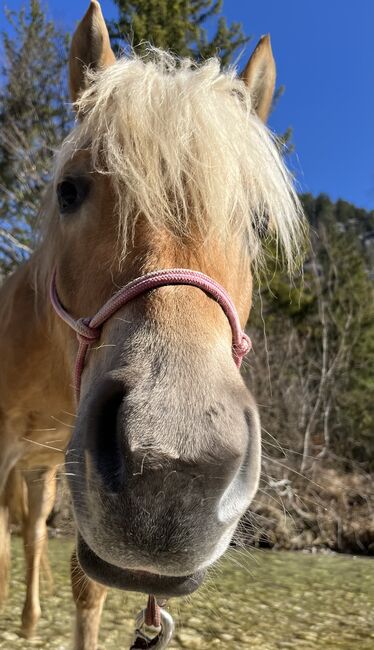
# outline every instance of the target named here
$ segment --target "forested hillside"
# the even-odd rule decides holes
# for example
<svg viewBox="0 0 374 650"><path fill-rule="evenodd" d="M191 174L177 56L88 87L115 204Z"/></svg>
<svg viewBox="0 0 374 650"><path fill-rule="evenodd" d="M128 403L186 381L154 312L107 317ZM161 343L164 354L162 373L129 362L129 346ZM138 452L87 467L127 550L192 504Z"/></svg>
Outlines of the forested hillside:
<svg viewBox="0 0 374 650"><path fill-rule="evenodd" d="M315 458L335 456L342 460L347 469L357 463L365 469L374 469L374 413L373 404L374 376L374 318L372 270L374 223L374 212L367 212L341 200L333 204L325 194L315 198L309 195L301 196L310 227L310 245L307 251L302 273L290 282L289 277L270 264L260 283L256 304L249 325L256 335L255 362L250 361L249 375L256 375L256 383L260 401L271 402L270 410L263 413L267 426L281 443L285 442L302 454L300 467L303 471L313 464ZM270 376L266 369L268 363L271 370Z"/></svg>
<svg viewBox="0 0 374 650"><path fill-rule="evenodd" d="M302 271L290 286L289 278L276 268L269 269L261 280L249 326L254 343L254 353L248 363L246 377L260 405L263 430L263 484L254 505L255 517L245 529L245 538L257 543L297 548L318 546L347 551L374 553L374 501L372 485L374 466L374 299L373 289L374 212L367 212L341 200L334 203L326 196L303 195L302 200L310 226L310 241Z"/></svg>

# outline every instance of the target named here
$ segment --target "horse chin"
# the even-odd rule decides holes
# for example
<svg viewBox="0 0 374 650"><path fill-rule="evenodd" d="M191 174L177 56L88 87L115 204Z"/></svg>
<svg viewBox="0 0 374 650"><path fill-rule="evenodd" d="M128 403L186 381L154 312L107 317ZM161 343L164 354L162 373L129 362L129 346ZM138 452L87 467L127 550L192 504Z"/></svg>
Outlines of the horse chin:
<svg viewBox="0 0 374 650"><path fill-rule="evenodd" d="M160 598L165 598L188 595L195 591L201 584L204 578L206 570L200 570L191 575L179 576L168 576L130 569L124 569L109 563L98 556L87 544L78 531L77 540L77 553L79 562L86 575L93 580L109 587L114 587L122 590L140 592L148 594L153 594Z"/></svg>

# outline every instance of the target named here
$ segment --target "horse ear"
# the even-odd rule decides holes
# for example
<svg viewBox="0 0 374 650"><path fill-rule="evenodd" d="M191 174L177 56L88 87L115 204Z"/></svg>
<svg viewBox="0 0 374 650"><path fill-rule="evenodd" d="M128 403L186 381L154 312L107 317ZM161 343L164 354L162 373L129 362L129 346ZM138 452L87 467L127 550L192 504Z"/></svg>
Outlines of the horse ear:
<svg viewBox="0 0 374 650"><path fill-rule="evenodd" d="M99 2L92 0L88 9L85 15L79 24L73 36L70 49L69 60L69 70L70 92L73 103L78 99L79 95L87 86L86 71L88 67L94 69L103 68L112 65L115 61L115 56L111 48L109 34L104 20Z"/></svg>
<svg viewBox="0 0 374 650"><path fill-rule="evenodd" d="M276 71L275 61L274 61L269 34L261 37L241 76L248 88L252 99L254 109L261 120L265 123L270 111L275 87Z"/></svg>

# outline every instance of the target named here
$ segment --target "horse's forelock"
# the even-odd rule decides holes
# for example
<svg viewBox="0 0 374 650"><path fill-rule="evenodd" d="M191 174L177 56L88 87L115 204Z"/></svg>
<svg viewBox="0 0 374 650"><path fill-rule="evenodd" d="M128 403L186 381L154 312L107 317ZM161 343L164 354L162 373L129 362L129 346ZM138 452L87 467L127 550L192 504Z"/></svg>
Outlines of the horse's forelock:
<svg viewBox="0 0 374 650"><path fill-rule="evenodd" d="M66 139L57 157L56 176L76 151L86 148L89 141L94 167L98 172L110 174L116 195L119 224L121 251L125 256L127 241L138 215L142 215L157 229L165 228L179 236L187 236L197 229L206 240L209 236L225 238L232 236L233 231L242 234L252 261L261 260L262 246L258 224L269 218L287 263L291 266L296 258L302 238L303 225L302 212L289 174L280 156L274 137L253 112L251 98L244 84L231 70L221 73L218 59L211 59L199 65L152 49L147 57L122 58L104 71L89 74L92 82L76 103L80 120L70 136Z"/></svg>

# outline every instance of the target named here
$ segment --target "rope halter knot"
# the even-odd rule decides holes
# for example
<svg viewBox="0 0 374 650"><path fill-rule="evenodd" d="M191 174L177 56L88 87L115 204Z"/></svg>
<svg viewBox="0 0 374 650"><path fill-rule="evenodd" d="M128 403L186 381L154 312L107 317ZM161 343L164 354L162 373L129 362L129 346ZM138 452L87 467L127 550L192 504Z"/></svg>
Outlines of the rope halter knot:
<svg viewBox="0 0 374 650"><path fill-rule="evenodd" d="M149 291L163 286L178 285L189 285L200 289L212 298L220 305L229 321L232 333L232 352L233 358L238 368L240 367L242 360L252 347L251 340L241 328L239 317L234 304L225 289L217 282L201 272L188 269L175 268L155 271L136 278L117 291L99 310L93 317L74 319L62 304L57 292L56 281L56 270L52 276L50 290L50 297L53 308L60 318L65 322L76 332L79 343L75 367L75 389L77 402L79 402L81 380L88 348L100 338L102 327L115 313L133 299Z"/></svg>
<svg viewBox="0 0 374 650"><path fill-rule="evenodd" d="M82 317L82 318L77 319L75 329L78 341L90 345L99 339L101 334L101 327L91 327L90 324L91 319Z"/></svg>
<svg viewBox="0 0 374 650"><path fill-rule="evenodd" d="M242 334L242 338L241 342L234 346L233 343L233 354L235 361L237 358L240 362L236 364L240 367L243 357L247 355L252 348L252 344L251 340L247 334L244 331Z"/></svg>

